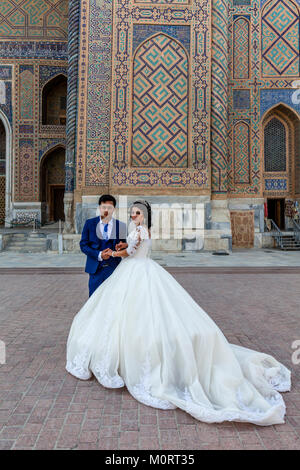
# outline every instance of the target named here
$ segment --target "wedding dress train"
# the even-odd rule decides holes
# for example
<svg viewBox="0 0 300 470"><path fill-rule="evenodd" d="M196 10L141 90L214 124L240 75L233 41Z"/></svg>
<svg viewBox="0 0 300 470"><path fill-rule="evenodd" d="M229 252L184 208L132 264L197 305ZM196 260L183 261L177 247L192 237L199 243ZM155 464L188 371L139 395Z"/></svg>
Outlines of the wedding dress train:
<svg viewBox="0 0 300 470"><path fill-rule="evenodd" d="M103 387L116 388L126 386L131 395L141 403L163 410L180 408L199 420L209 423L228 421L250 422L259 425L284 424L285 404L280 393L291 389L291 372L273 357L267 354L229 343L217 325L178 282L162 267L150 258L151 243L146 229L141 228L142 241L133 255L123 259L113 273L92 295L73 319L67 342L66 370L77 378L85 380L94 375ZM128 235L127 240L131 248L138 234L136 230Z"/></svg>

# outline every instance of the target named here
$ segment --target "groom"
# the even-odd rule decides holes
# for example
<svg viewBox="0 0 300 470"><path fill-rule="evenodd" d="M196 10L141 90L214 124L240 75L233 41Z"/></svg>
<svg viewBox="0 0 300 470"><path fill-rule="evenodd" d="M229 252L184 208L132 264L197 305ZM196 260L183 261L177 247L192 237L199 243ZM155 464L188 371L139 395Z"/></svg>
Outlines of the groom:
<svg viewBox="0 0 300 470"><path fill-rule="evenodd" d="M80 244L81 251L87 255L85 272L89 273L89 298L100 285L100 284L110 276L121 260L121 257L112 257L107 253L110 249L114 251L122 250L127 247L126 238L126 224L112 217L116 204L116 199L110 195L102 195L99 200L100 218L99 216L86 220L82 233Z"/></svg>

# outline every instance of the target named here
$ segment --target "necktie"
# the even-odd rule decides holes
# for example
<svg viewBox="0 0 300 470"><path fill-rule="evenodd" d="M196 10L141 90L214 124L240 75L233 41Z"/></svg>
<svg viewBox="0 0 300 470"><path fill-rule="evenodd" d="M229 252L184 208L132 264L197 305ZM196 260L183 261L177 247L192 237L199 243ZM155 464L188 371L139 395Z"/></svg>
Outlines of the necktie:
<svg viewBox="0 0 300 470"><path fill-rule="evenodd" d="M104 225L104 231L103 235L105 240L108 240L108 223Z"/></svg>

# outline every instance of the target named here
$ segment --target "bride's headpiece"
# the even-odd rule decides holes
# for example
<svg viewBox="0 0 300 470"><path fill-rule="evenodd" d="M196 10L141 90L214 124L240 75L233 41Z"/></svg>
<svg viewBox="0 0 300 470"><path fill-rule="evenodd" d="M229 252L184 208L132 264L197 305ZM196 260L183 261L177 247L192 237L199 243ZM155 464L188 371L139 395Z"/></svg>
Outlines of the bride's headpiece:
<svg viewBox="0 0 300 470"><path fill-rule="evenodd" d="M147 209L151 209L151 207L149 203L147 201L143 200L138 200L134 202L133 205L136 204L140 204L144 205Z"/></svg>
<svg viewBox="0 0 300 470"><path fill-rule="evenodd" d="M149 203L145 200L138 200L134 202L131 205L132 208L135 205L141 205L145 207L146 208L147 216L147 224L149 229L151 226L151 207Z"/></svg>

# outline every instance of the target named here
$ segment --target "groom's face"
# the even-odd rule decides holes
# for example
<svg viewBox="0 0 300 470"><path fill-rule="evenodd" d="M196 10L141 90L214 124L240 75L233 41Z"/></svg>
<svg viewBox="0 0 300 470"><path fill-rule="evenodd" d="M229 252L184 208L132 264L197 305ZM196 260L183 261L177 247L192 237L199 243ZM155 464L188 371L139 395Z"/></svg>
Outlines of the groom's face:
<svg viewBox="0 0 300 470"><path fill-rule="evenodd" d="M101 202L100 207L99 205L100 210L100 214L101 220L105 221L109 221L111 218L113 214L114 210L114 206L112 201L108 201L104 202Z"/></svg>

